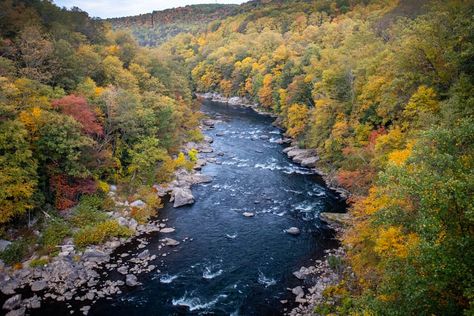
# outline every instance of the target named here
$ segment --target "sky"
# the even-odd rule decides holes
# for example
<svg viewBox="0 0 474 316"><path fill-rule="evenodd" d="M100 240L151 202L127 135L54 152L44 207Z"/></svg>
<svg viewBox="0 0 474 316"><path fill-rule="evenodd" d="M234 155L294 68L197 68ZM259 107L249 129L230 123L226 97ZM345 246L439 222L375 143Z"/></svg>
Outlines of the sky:
<svg viewBox="0 0 474 316"><path fill-rule="evenodd" d="M136 15L151 12L155 10L161 10L193 4L210 3L230 4L228 3L239 4L245 2L247 2L243 0L176 0L54 0L54 3L61 7L65 7L70 8L74 6L78 7L84 11L88 12L90 16L104 18L128 16Z"/></svg>

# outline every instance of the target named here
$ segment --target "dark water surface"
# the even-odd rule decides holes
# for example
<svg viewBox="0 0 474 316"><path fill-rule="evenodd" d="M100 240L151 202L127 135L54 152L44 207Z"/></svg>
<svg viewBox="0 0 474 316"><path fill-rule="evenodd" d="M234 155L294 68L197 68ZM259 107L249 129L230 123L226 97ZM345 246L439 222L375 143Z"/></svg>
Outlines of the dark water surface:
<svg viewBox="0 0 474 316"><path fill-rule="evenodd" d="M146 249L159 257L153 263L160 269L138 279L142 285L134 289L128 289L111 300L101 300L91 307L90 315L281 315L284 307L279 301L293 296L286 288L297 284L292 272L322 256L324 249L335 247L337 243L332 237L332 232L319 222L318 216L321 211L343 211L343 206L325 186L320 178L306 169L293 164L282 152L283 146L273 142L281 137L279 130L271 126L272 119L255 113L251 110L208 101L203 103L203 111L211 116L223 116L225 121L205 133L214 138L213 147L215 151L207 156L215 156L219 164L208 163L201 172L214 177L213 183L192 187L197 202L193 205L174 209L168 202L158 217L167 220L167 226L176 228L176 232L165 236L159 233L148 237L150 243ZM186 236L194 240L183 242L175 248L158 249L159 239L169 237L182 241ZM300 228L302 233L297 237L286 234L284 230L293 226ZM255 212L255 218L245 218L242 212ZM267 135L271 139L261 140L260 135ZM163 258L164 250L169 254ZM222 157L216 154L225 153Z"/></svg>

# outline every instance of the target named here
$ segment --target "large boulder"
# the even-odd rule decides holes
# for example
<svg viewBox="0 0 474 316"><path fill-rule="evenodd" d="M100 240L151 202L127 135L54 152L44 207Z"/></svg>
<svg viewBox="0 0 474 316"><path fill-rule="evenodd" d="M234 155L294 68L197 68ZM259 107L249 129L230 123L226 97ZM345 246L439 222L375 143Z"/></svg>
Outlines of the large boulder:
<svg viewBox="0 0 474 316"><path fill-rule="evenodd" d="M177 208L185 205L192 204L195 202L194 197L190 188L174 188L172 192L173 198L174 198L174 202L173 207Z"/></svg>
<svg viewBox="0 0 474 316"><path fill-rule="evenodd" d="M301 164L303 167L312 168L316 167L317 162L319 161L319 157L315 156L311 157L309 157L302 160L301 163Z"/></svg>

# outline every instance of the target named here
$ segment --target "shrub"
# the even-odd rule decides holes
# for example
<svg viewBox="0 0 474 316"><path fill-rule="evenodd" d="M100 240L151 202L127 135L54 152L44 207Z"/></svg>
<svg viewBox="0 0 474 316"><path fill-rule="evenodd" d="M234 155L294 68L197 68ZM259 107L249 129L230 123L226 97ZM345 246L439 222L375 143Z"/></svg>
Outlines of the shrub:
<svg viewBox="0 0 474 316"><path fill-rule="evenodd" d="M105 221L109 217L104 213L96 209L84 208L75 208L73 215L70 220L73 225L77 227L84 227Z"/></svg>
<svg viewBox="0 0 474 316"><path fill-rule="evenodd" d="M117 221L113 220L109 220L102 222L95 225L86 227L77 232L74 236L74 240L75 244L79 247L85 247L92 244L100 244L104 242L108 239L112 237L128 237L132 235L132 231L126 227L119 225Z"/></svg>
<svg viewBox="0 0 474 316"><path fill-rule="evenodd" d="M12 265L21 262L21 261L26 255L28 251L28 241L24 239L23 239L12 242L4 251L0 252L0 259L4 261L7 264Z"/></svg>
<svg viewBox="0 0 474 316"><path fill-rule="evenodd" d="M48 224L44 231L41 239L41 243L45 251L49 253L54 251L56 246L61 243L64 238L70 235L70 230L68 224L64 221L58 218L56 218Z"/></svg>
<svg viewBox="0 0 474 316"><path fill-rule="evenodd" d="M188 134L188 139L190 142L194 142L198 143L204 140L204 136L203 135L199 129L195 129L187 132Z"/></svg>
<svg viewBox="0 0 474 316"><path fill-rule="evenodd" d="M195 162L198 160L198 152L195 148L191 149L188 153L188 155L190 159L190 161Z"/></svg>

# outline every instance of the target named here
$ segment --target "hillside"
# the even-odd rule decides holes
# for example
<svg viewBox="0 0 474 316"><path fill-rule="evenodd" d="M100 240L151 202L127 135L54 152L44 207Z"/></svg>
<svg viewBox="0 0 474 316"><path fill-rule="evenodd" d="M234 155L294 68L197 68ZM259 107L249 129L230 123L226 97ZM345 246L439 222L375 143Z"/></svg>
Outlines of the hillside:
<svg viewBox="0 0 474 316"><path fill-rule="evenodd" d="M144 14L133 16L107 19L112 25L113 29L127 29L131 31L141 46L155 46L180 33L192 32L196 32L204 30L209 22L227 17L237 12L238 5L216 4L202 4L200 5L192 5Z"/></svg>

